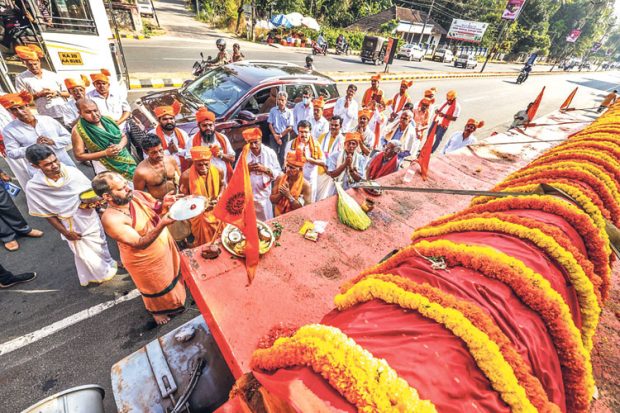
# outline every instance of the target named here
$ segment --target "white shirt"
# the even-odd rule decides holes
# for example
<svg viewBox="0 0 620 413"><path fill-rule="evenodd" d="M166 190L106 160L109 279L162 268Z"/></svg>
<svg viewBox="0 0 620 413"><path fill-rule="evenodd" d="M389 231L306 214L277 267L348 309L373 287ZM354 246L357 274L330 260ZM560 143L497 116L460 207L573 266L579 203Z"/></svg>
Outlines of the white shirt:
<svg viewBox="0 0 620 413"><path fill-rule="evenodd" d="M319 167L309 162L305 162L303 169L303 175L306 180L310 184L312 189L312 193L311 198L313 202L316 202L317 193L318 185L318 175ZM309 144L301 143L300 145L306 158L312 158L311 148ZM286 151L285 153L292 152L292 147L293 141L289 141L287 144ZM318 159L326 163L325 153L321 153L322 157ZM314 140L314 144L318 147L320 147L319 141Z"/></svg>
<svg viewBox="0 0 620 413"><path fill-rule="evenodd" d="M225 149L221 148L219 141L215 135L212 142L206 142L205 143L203 139L200 146L205 146L209 147L216 146L220 148L227 155L236 155L229 140L225 135L220 133L223 137L226 145ZM219 169L223 174L223 180L226 184L227 180L227 171L226 162L222 159L218 157L213 156L211 159L211 163ZM192 143L190 141L186 141L186 146Z"/></svg>
<svg viewBox="0 0 620 413"><path fill-rule="evenodd" d="M18 91L25 90L33 95L40 92L44 89L49 89L58 92L64 91L64 87L56 73L42 69L41 79L28 70L18 74L15 79L15 87ZM35 103L38 114L50 116L54 118L63 118L63 108L66 102L64 98L57 96L48 100L45 96L35 99Z"/></svg>
<svg viewBox="0 0 620 413"><path fill-rule="evenodd" d="M75 166L75 164L68 154L65 148L71 144L71 135L61 124L51 117L43 115L34 115L37 121L35 127L16 119L12 121L4 128L3 133L7 156L13 159L21 159L25 158L26 149L30 146L36 143L37 139L42 136L52 139L55 143L52 147L59 161L68 166ZM28 163L28 171L31 178L36 170Z"/></svg>
<svg viewBox="0 0 620 413"><path fill-rule="evenodd" d="M311 102L307 107L302 101L296 104L293 109L294 122L293 129L297 134L297 125L301 120L305 120L310 121L313 117L313 105Z"/></svg>
<svg viewBox="0 0 620 413"><path fill-rule="evenodd" d="M320 142L323 153L326 158L329 158L330 155L335 152L341 152L344 148L344 135L341 133L335 137L330 147L329 143L331 139L331 133L327 133L324 137L322 141Z"/></svg>
<svg viewBox="0 0 620 413"><path fill-rule="evenodd" d="M261 153L257 156L250 151L248 152L247 159L248 164L253 163L259 163L271 170L273 178L266 174L255 172L250 172L250 177L257 219L264 221L273 218L273 208L269 198L271 193L272 183L282 173L275 150L261 144Z"/></svg>
<svg viewBox="0 0 620 413"><path fill-rule="evenodd" d="M463 139L463 133L462 131L456 132L451 136L449 140L444 147L441 154L446 154L476 143L477 141L476 137L471 133L467 139Z"/></svg>
<svg viewBox="0 0 620 413"><path fill-rule="evenodd" d="M13 116L9 113L7 109L0 105L0 131L13 120L14 120Z"/></svg>
<svg viewBox="0 0 620 413"><path fill-rule="evenodd" d="M309 121L311 125L311 134L314 139L318 140L320 136L329 132L329 122L322 115L318 121L313 117Z"/></svg>
<svg viewBox="0 0 620 413"><path fill-rule="evenodd" d="M95 102L102 116L107 116L116 121L121 118L122 114L125 112L131 112L131 108L126 99L119 91L110 90L108 97L104 98L97 90L92 90L87 93L87 97ZM123 131L124 130L125 122L118 127Z"/></svg>
<svg viewBox="0 0 620 413"><path fill-rule="evenodd" d="M460 117L461 107L457 100L455 103L455 108L452 116L456 118ZM447 104L445 104L446 102L443 103L438 109L440 113L447 114L449 110L451 105ZM437 120L438 124L441 124L446 119L445 117L437 116ZM435 115L433 111L430 115L431 120Z"/></svg>
<svg viewBox="0 0 620 413"><path fill-rule="evenodd" d="M191 141L187 133L183 129L177 128L180 132L184 140L186 148L180 148L178 139L174 130L169 132L162 128L163 134L168 147L173 143L177 148L177 152L173 154L167 149L164 151L165 155L173 156L175 159L179 167L181 167L181 162L179 158L181 157L189 159L191 157L190 155ZM155 134L156 127L149 132L150 133Z"/></svg>
<svg viewBox="0 0 620 413"><path fill-rule="evenodd" d="M350 103L348 108L345 108L346 96L343 96L337 100L333 111L333 115L342 117L343 121L341 129L342 133L351 132L354 128L357 120L358 114L358 103L353 99Z"/></svg>
<svg viewBox="0 0 620 413"><path fill-rule="evenodd" d="M71 127L76 120L80 117L79 111L78 110L74 98L69 98L65 103L63 113L63 124L68 127Z"/></svg>
<svg viewBox="0 0 620 413"><path fill-rule="evenodd" d="M375 135L373 130L372 130L367 126L365 130L364 131L360 131L358 127L357 133L358 131L362 136L363 141L365 146L371 149L372 151L374 145ZM379 141L377 145L378 147L380 144L380 138Z"/></svg>

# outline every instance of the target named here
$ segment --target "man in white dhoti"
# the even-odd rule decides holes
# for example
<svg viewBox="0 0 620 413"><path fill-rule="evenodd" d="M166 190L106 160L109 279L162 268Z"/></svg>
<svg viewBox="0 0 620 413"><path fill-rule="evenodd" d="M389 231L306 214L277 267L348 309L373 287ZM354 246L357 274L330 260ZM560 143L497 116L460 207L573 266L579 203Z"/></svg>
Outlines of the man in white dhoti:
<svg viewBox="0 0 620 413"><path fill-rule="evenodd" d="M0 134L0 156L2 156L8 165L11 171L20 183L28 181L30 177L28 173L28 164L25 158L23 159L12 159L7 156L2 134ZM0 131L3 131L6 126L15 118L0 104Z"/></svg>
<svg viewBox="0 0 620 413"><path fill-rule="evenodd" d="M254 200L254 203L257 219L264 221L273 218L273 207L269 198L271 194L272 184L275 179L282 174L282 171L275 151L267 146L262 144L262 133L260 128L249 128L242 131L243 139L251 146L247 156L247 161Z"/></svg>
<svg viewBox="0 0 620 413"><path fill-rule="evenodd" d="M36 143L42 144L50 147L56 155L59 161L66 165L75 166L75 164L68 154L66 148L71 142L70 134L59 122L48 116L42 115L34 115L27 106L33 97L27 93L0 95L0 104L16 118L3 129L3 135L7 156L14 160L25 160L26 147ZM11 166L21 186L25 188L26 182L34 175L35 169L25 161Z"/></svg>
<svg viewBox="0 0 620 413"><path fill-rule="evenodd" d="M63 114L63 123L70 131L75 125L80 117L80 112L76 105L78 101L86 97L86 89L90 84L90 82L86 76L83 75L79 78L67 78L63 80L71 96L65 104Z"/></svg>
<svg viewBox="0 0 620 413"><path fill-rule="evenodd" d="M323 115L323 113L325 102L322 96L313 101L313 115L310 120L312 137L318 141L320 136L327 134L329 131L329 122Z"/></svg>
<svg viewBox="0 0 620 413"><path fill-rule="evenodd" d="M417 136L415 123L413 121L413 113L409 110L403 110L399 118L399 122L386 132L382 140L383 145L390 141L395 140L400 142L402 150L399 154L399 159L402 159L408 156L416 157L421 143L421 137Z"/></svg>
<svg viewBox="0 0 620 413"><path fill-rule="evenodd" d="M336 115L331 118L329 123L330 127L330 132L320 137L319 141L321 148L326 160L334 153L339 153L344 148L344 137L341 132L343 123L343 119L339 116ZM327 175L325 170L319 170L318 185L317 184L316 202L328 196L332 188L335 190L332 179Z"/></svg>
<svg viewBox="0 0 620 413"><path fill-rule="evenodd" d="M333 182L339 182L344 189L349 189L353 184L362 180L364 175L366 159L358 149L362 139L361 135L357 132L350 132L345 134L344 144L344 148L341 152L332 153L327 160L327 164L328 170L326 175L330 177L331 183L323 185L320 189L322 199L336 194L336 188Z"/></svg>
<svg viewBox="0 0 620 413"><path fill-rule="evenodd" d="M311 124L307 121L300 121L297 126L298 130L298 135L294 140L289 142L286 151L287 153L299 150L303 153L306 161L303 167L303 176L310 185L312 189L312 193L311 198L313 203L317 201L318 187L319 169L326 170L326 158L322 151L319 143L311 136Z"/></svg>
<svg viewBox="0 0 620 413"><path fill-rule="evenodd" d="M94 209L80 208L80 194L92 189L91 182L84 174L74 167L61 164L49 146L36 144L29 147L26 152L27 160L38 170L28 183L26 188L29 213L34 216L44 217L60 234L74 254L76 267L80 284L85 287L90 283L99 283L112 279L117 272L117 264L110 254L103 229L97 213Z"/></svg>

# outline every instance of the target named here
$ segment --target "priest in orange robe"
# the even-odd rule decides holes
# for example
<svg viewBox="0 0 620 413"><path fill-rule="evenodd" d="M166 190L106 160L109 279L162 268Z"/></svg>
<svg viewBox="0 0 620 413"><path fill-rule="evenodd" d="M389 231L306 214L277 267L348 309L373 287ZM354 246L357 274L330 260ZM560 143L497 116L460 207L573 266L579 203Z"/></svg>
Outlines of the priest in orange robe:
<svg viewBox="0 0 620 413"><path fill-rule="evenodd" d="M187 195L204 196L207 200L207 207L203 213L190 221L191 225L191 230L194 237L194 247L213 242L220 234L223 229L221 223L213 214L213 209L222 192L223 186L223 171L219 170L211 161L212 157L212 152L207 146L197 146L191 148L192 166L182 174L180 184L180 189L183 194Z"/></svg>
<svg viewBox="0 0 620 413"><path fill-rule="evenodd" d="M361 107L366 108L370 106L372 101L375 100L375 95L379 95L383 96L383 91L379 87L379 82L381 78L380 74L376 74L371 77L371 87L365 91L364 95L363 95Z"/></svg>

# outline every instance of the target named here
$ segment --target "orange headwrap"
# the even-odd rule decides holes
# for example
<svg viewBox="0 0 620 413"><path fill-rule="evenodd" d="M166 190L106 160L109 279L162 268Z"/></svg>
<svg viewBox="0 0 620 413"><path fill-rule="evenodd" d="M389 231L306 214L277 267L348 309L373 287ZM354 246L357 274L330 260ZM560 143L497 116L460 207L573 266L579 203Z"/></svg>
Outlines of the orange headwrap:
<svg viewBox="0 0 620 413"><path fill-rule="evenodd" d="M38 60L45 55L39 46L32 44L22 45L15 46L15 52L17 56L21 59L26 60Z"/></svg>
<svg viewBox="0 0 620 413"><path fill-rule="evenodd" d="M419 105L423 104L429 106L432 104L431 100L427 98L424 98L420 100Z"/></svg>
<svg viewBox="0 0 620 413"><path fill-rule="evenodd" d="M306 158L304 156L302 151L300 150L296 150L298 151L292 151L287 153L286 160L286 164L298 167L303 167L306 162Z"/></svg>
<svg viewBox="0 0 620 413"><path fill-rule="evenodd" d="M413 81L412 80L408 81L406 80L402 80L401 82L401 86L403 86L403 85L407 87L408 88L412 86L413 85Z"/></svg>
<svg viewBox="0 0 620 413"><path fill-rule="evenodd" d="M177 116L180 111L182 104L176 100L174 100L171 106L159 106L154 109L154 113L155 115L158 119L164 116L169 115L175 117Z"/></svg>
<svg viewBox="0 0 620 413"><path fill-rule="evenodd" d="M97 81L101 81L107 83L109 83L109 79L110 73L107 69L101 69L99 73L90 74L90 77L93 83Z"/></svg>
<svg viewBox="0 0 620 413"><path fill-rule="evenodd" d="M425 97L429 97L434 96L435 92L435 90L433 89L428 89L424 91L424 95Z"/></svg>
<svg viewBox="0 0 620 413"><path fill-rule="evenodd" d="M323 108L324 108L325 102L322 96L321 96L318 98L313 100L312 102L314 107Z"/></svg>
<svg viewBox="0 0 620 413"><path fill-rule="evenodd" d="M23 91L19 93L6 94L6 95L0 96L0 104L6 109L10 109L17 106L25 106L29 104L32 100L32 96L27 91Z"/></svg>
<svg viewBox="0 0 620 413"><path fill-rule="evenodd" d="M206 160L210 160L212 156L212 152L211 151L208 147L204 146L194 146L196 147L192 147L190 151L192 160L197 161Z"/></svg>
<svg viewBox="0 0 620 413"><path fill-rule="evenodd" d="M206 120L211 120L209 121L215 122L215 114L210 111L206 108L204 107L200 107L196 113L196 122L199 124Z"/></svg>
<svg viewBox="0 0 620 413"><path fill-rule="evenodd" d="M476 127L474 128L480 128L484 126L484 121L476 121L475 119L471 118L467 121L466 125L472 125Z"/></svg>
<svg viewBox="0 0 620 413"><path fill-rule="evenodd" d="M452 90L450 90L449 92L448 90L446 97L451 100L456 98L457 96L457 95L456 91Z"/></svg>
<svg viewBox="0 0 620 413"><path fill-rule="evenodd" d="M254 141L262 138L262 133L260 129L261 128L250 128L243 130L242 135L245 141L248 142Z"/></svg>
<svg viewBox="0 0 620 413"><path fill-rule="evenodd" d="M345 134L344 144L345 142L345 144L350 141L357 141L358 143L362 142L362 137L360 133L356 132L349 132Z"/></svg>
<svg viewBox="0 0 620 413"><path fill-rule="evenodd" d="M85 88L89 86L90 82L88 78L84 75L80 75L80 79L70 78L66 78L64 81L65 85L67 88L69 90L77 86L80 86Z"/></svg>
<svg viewBox="0 0 620 413"><path fill-rule="evenodd" d="M367 109L363 109L358 111L358 119L362 117L363 116L367 117L370 120L372 117L372 111Z"/></svg>
<svg viewBox="0 0 620 413"><path fill-rule="evenodd" d="M370 79L371 81L375 80L373 81L379 81L381 80L381 76L380 74L377 74L373 75Z"/></svg>

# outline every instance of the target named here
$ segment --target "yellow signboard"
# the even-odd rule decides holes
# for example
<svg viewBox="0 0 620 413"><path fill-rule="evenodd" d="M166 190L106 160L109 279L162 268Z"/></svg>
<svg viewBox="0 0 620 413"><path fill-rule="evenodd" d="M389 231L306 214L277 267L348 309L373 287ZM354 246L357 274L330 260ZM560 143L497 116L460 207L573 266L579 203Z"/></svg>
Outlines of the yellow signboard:
<svg viewBox="0 0 620 413"><path fill-rule="evenodd" d="M58 52L59 57L62 64L63 65L69 65L73 66L78 65L83 65L83 61L80 53L78 52Z"/></svg>

